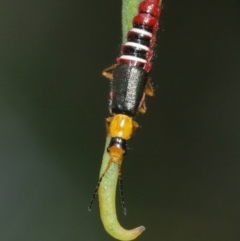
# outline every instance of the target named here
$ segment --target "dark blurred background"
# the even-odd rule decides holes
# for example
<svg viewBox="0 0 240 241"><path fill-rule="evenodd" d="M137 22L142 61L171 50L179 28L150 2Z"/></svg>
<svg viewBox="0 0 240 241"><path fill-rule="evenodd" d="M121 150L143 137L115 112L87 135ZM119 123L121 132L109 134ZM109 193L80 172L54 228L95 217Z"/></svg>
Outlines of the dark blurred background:
<svg viewBox="0 0 240 241"><path fill-rule="evenodd" d="M113 63L118 55L121 42L121 0L89 1L85 0L73 1L69 0L15 1L0 1L0 241L79 241L114 240L104 230L99 217L98 200L89 214L87 208L98 178L105 141L105 118L109 116L108 107L109 82L101 76L101 71ZM125 196L128 213L126 218L122 213L119 197L117 197L118 212L120 223L129 229L143 224L147 229L137 240L186 241L238 241L240 234L240 71L240 0L215 0L207 1L185 0L179 1L165 0L160 29L157 36L156 56L151 74L155 89L155 97L147 99L148 109L146 115L136 117L141 126L129 143L130 150L123 164Z"/></svg>

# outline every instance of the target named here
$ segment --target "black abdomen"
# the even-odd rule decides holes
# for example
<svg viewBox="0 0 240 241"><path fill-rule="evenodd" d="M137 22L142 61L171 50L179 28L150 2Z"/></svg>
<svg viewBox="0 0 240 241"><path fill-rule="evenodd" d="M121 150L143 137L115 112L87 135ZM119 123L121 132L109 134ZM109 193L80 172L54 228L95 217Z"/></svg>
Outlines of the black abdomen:
<svg viewBox="0 0 240 241"><path fill-rule="evenodd" d="M148 75L146 71L140 67L136 66L132 66L125 64L117 65L113 72L112 89L112 100L110 108L113 114L125 114L129 116L135 116L144 92L146 84L148 79Z"/></svg>

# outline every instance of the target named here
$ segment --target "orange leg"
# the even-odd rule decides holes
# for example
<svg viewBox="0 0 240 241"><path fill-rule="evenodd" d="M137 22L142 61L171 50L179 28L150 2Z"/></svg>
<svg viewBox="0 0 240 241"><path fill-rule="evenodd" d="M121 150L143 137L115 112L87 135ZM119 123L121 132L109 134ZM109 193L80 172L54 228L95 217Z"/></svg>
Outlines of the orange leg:
<svg viewBox="0 0 240 241"><path fill-rule="evenodd" d="M107 78L111 80L113 79L113 77L112 73L108 72L111 71L116 67L116 63L115 65L113 65L103 70L102 75Z"/></svg>
<svg viewBox="0 0 240 241"><path fill-rule="evenodd" d="M135 121L133 121L133 131L132 129L133 132L137 130L139 128L139 124Z"/></svg>
<svg viewBox="0 0 240 241"><path fill-rule="evenodd" d="M104 120L106 120L106 124L107 136L109 133L109 123L112 121L113 117L109 117Z"/></svg>
<svg viewBox="0 0 240 241"><path fill-rule="evenodd" d="M138 107L138 112L142 113L140 114L145 114L147 109L145 101L144 101L141 106Z"/></svg>
<svg viewBox="0 0 240 241"><path fill-rule="evenodd" d="M150 81L151 80L148 80L145 90L145 94L149 96L153 96L154 94L153 86L152 85Z"/></svg>

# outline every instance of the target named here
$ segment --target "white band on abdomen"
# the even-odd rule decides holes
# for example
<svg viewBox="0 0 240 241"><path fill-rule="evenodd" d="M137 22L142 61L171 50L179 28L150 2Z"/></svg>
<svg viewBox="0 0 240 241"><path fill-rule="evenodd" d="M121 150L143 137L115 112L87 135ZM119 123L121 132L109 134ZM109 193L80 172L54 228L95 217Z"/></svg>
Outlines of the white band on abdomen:
<svg viewBox="0 0 240 241"><path fill-rule="evenodd" d="M133 42L128 42L123 45L125 46L132 46L137 48L142 49L146 51L149 51L149 48L141 44Z"/></svg>
<svg viewBox="0 0 240 241"><path fill-rule="evenodd" d="M147 61L141 58L140 58L133 56L127 55L124 55L120 56L120 59L123 59L137 61L143 63L147 63Z"/></svg>
<svg viewBox="0 0 240 241"><path fill-rule="evenodd" d="M152 35L151 33L146 31L146 30L135 28L133 28L129 31L131 32L132 31L133 32L142 34L150 37L151 39Z"/></svg>

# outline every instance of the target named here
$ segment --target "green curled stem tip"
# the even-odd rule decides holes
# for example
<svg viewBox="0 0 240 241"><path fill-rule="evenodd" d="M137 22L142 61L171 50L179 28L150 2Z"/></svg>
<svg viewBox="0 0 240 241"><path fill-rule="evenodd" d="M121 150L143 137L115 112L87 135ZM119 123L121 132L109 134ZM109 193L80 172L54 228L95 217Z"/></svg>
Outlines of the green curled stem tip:
<svg viewBox="0 0 240 241"><path fill-rule="evenodd" d="M117 218L115 205L116 189L118 178L118 167L117 163L112 163L110 167L104 177L99 187L98 193L101 219L106 230L110 235L119 240L126 240L124 241L132 240L139 236L139 235L146 229L142 226L129 230L124 229L119 223ZM101 165L100 176L105 171L109 161L110 157L107 152L104 152L102 166ZM110 139L109 136L106 142L105 151L110 140Z"/></svg>

